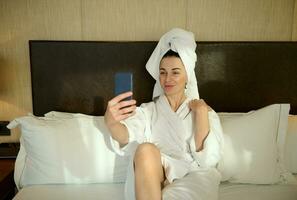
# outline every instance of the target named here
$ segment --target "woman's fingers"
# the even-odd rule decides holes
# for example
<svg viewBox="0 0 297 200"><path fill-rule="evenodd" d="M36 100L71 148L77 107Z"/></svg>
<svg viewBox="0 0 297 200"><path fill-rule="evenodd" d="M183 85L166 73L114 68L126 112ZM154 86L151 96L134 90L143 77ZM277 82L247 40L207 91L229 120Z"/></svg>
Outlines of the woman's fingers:
<svg viewBox="0 0 297 200"><path fill-rule="evenodd" d="M119 113L120 115L124 115L132 112L135 111L136 107L135 105L127 107L126 107L119 110Z"/></svg>
<svg viewBox="0 0 297 200"><path fill-rule="evenodd" d="M124 100L126 101L122 101L118 103L115 107L117 108L115 109L121 109L125 107L133 106L137 103L136 102L135 100Z"/></svg>
<svg viewBox="0 0 297 200"><path fill-rule="evenodd" d="M212 111L213 109L209 106L207 106L208 110L208 111Z"/></svg>
<svg viewBox="0 0 297 200"><path fill-rule="evenodd" d="M120 121L125 119L131 116L135 115L136 112L134 111L132 112L127 114L121 115L119 116L118 120Z"/></svg>
<svg viewBox="0 0 297 200"><path fill-rule="evenodd" d="M207 110L209 110L208 106L203 99L193 99L195 100L191 100L189 104L189 108L194 111Z"/></svg>
<svg viewBox="0 0 297 200"><path fill-rule="evenodd" d="M122 100L128 97L132 96L132 92L126 92L115 97L108 102L107 110L106 115L106 119L111 123L119 122L120 121L127 118L128 117L135 112L136 106L136 101L134 100Z"/></svg>
<svg viewBox="0 0 297 200"><path fill-rule="evenodd" d="M113 106L115 105L124 99L133 95L133 93L131 92L126 92L124 93L123 93L115 97L108 102L108 106Z"/></svg>

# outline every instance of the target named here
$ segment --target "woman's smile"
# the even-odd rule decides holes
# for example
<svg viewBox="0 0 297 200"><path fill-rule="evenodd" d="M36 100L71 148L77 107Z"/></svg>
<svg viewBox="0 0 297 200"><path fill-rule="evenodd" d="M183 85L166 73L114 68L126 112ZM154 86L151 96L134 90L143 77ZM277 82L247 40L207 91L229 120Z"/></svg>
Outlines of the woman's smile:
<svg viewBox="0 0 297 200"><path fill-rule="evenodd" d="M165 90L167 91L172 89L175 85L173 84L165 84Z"/></svg>

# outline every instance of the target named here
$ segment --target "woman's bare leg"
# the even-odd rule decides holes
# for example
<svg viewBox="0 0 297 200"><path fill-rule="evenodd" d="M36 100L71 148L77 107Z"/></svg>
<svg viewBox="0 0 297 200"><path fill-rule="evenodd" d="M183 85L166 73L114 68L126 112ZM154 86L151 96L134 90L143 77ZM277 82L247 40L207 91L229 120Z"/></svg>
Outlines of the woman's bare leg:
<svg viewBox="0 0 297 200"><path fill-rule="evenodd" d="M161 162L161 157L159 149L153 144L149 143L144 143L139 145L135 153L134 160L135 180L135 184L136 200L161 200L161 194L162 184L164 181L164 177L163 168Z"/></svg>

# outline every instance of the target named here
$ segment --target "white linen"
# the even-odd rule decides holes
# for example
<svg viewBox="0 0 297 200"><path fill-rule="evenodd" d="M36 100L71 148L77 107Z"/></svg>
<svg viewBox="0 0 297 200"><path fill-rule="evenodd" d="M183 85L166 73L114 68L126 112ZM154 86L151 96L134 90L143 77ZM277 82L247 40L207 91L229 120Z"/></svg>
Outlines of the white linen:
<svg viewBox="0 0 297 200"><path fill-rule="evenodd" d="M21 178L24 172L25 165L27 154L24 147L24 142L22 137L20 137L20 149L17 155L15 163L14 176L14 181L16 186L18 190L21 189L21 188L23 184L21 182Z"/></svg>
<svg viewBox="0 0 297 200"><path fill-rule="evenodd" d="M127 127L129 134L129 143L123 148L119 148L119 143L110 136L115 151L122 155L129 155L133 158L136 147L143 142L150 142L155 144L160 149L162 162L167 180L170 184L176 179L180 179L190 172L214 168L221 157L221 150L223 143L222 131L219 119L217 115L213 110L209 112L210 131L204 143L204 149L200 152L196 152L195 142L193 135L193 117L187 105L190 99L187 99L179 108L176 112L171 109L166 97L163 95L153 100L155 101L147 104L143 104L136 110L136 114L122 122ZM134 199L134 178L133 159L131 159L126 182L126 199L130 200ZM221 177L214 176L217 182Z"/></svg>
<svg viewBox="0 0 297 200"><path fill-rule="evenodd" d="M124 184L117 184L115 183L111 184L105 183L107 184L75 184L45 185L39 185L27 186L20 190L17 194L12 200L124 200Z"/></svg>
<svg viewBox="0 0 297 200"><path fill-rule="evenodd" d="M159 80L159 68L160 62L165 53L170 49L178 53L185 67L188 79L187 82L187 88L185 92L187 97L194 99L199 99L199 95L198 90L196 77L194 69L196 60L197 60L197 56L195 52L196 47L196 43L194 38L194 34L179 28L175 28L170 31L166 33L162 36L153 52L148 61L146 65L147 70L156 81L154 88L153 95L153 99L158 96L164 94L163 90L161 87Z"/></svg>
<svg viewBox="0 0 297 200"><path fill-rule="evenodd" d="M28 185L37 184L75 184L118 182L124 182L126 178L126 171L128 163L128 158L119 156L112 151L109 138L109 134L105 125L103 117L95 117L80 115L74 117L62 118L39 117L29 116L21 117L14 120L9 124L9 129L19 125L21 126L21 137L20 142L21 146L20 151L17 157L15 169L15 182L18 188Z"/></svg>
<svg viewBox="0 0 297 200"><path fill-rule="evenodd" d="M219 191L219 200L296 200L297 198L297 189L296 185L287 184L281 185L279 184L271 185L243 184L222 183L224 184L220 184Z"/></svg>
<svg viewBox="0 0 297 200"><path fill-rule="evenodd" d="M228 180L231 182L242 183L265 184L277 183L290 178L286 171L283 168L282 155L283 143L285 135L290 104L274 104L242 115L238 114L234 116L227 115L225 118L224 114L220 114L225 139L224 154L223 158L219 163L219 169L223 176L222 180Z"/></svg>
<svg viewBox="0 0 297 200"><path fill-rule="evenodd" d="M124 200L124 183L120 184L98 184L76 185L38 185L25 187L17 193L13 200L79 200L85 199L86 200ZM242 184L221 183L219 186L219 200L291 200L297 200L297 189L296 185L264 185ZM194 200L200 200L199 195L195 190L197 186L195 181L193 181L190 177L183 180L185 182L178 182L176 186L172 185L166 189L172 190L167 194L177 194L177 197L180 197L179 194L187 194L195 197ZM183 197L178 199L176 197L168 200L189 200ZM166 198L166 196L163 191L163 197Z"/></svg>

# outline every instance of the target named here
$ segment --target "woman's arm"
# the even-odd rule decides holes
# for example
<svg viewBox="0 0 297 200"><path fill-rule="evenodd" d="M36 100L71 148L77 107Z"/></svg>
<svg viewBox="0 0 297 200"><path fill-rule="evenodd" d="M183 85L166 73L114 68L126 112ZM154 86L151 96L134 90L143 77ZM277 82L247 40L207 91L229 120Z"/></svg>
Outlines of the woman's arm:
<svg viewBox="0 0 297 200"><path fill-rule="evenodd" d="M108 102L108 105L104 116L105 122L113 138L120 143L120 146L123 146L127 144L129 140L129 136L128 131L125 125L119 122L135 114L136 104L136 100L120 101L128 97L132 96L132 92L126 92L115 97Z"/></svg>
<svg viewBox="0 0 297 200"><path fill-rule="evenodd" d="M202 99L198 100L195 99L195 100L190 101L189 106L189 107L194 113L194 119L195 133L194 137L195 139L196 151L200 152L203 148L203 145L205 140L209 133L210 129L209 123L208 112L210 109L210 108Z"/></svg>

